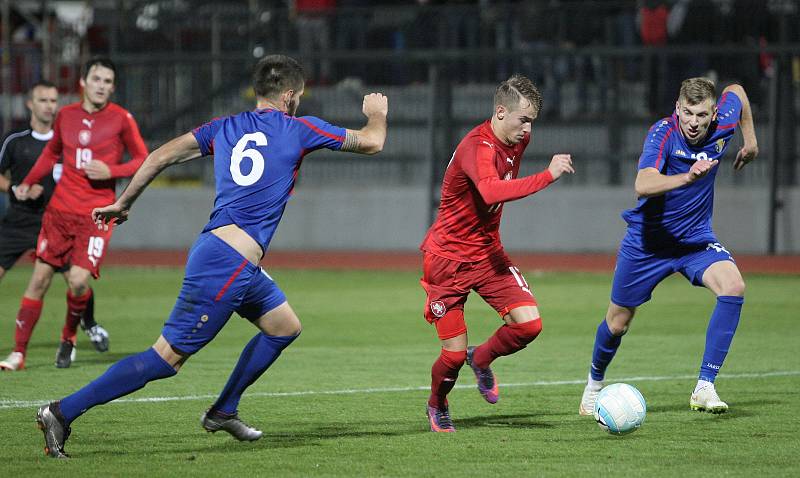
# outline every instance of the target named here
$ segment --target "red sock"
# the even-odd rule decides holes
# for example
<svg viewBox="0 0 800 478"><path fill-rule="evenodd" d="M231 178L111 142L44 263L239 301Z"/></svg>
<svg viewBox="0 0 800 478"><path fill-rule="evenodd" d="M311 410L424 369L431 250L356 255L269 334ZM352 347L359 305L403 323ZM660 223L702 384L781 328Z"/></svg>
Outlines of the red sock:
<svg viewBox="0 0 800 478"><path fill-rule="evenodd" d="M472 362L476 366L480 368L488 368L492 361L498 357L512 354L524 348L538 336L542 328L541 319L534 320L518 324L503 325L484 343L477 347L474 352Z"/></svg>
<svg viewBox="0 0 800 478"><path fill-rule="evenodd" d="M91 287L86 293L78 297L72 295L71 291L67 290L67 311L64 328L62 330L61 341L70 341L75 345L76 339L77 329L92 293Z"/></svg>
<svg viewBox="0 0 800 478"><path fill-rule="evenodd" d="M40 317L43 304L42 300L31 299L23 296L16 320L15 337L15 345L14 352L26 353L28 343L32 334L34 328Z"/></svg>
<svg viewBox="0 0 800 478"><path fill-rule="evenodd" d="M431 388L431 394L428 403L431 407L442 408L447 406L447 394L451 391L455 384L459 371L466 359L466 351L450 351L442 349L439 357L433 365L431 372L432 379Z"/></svg>

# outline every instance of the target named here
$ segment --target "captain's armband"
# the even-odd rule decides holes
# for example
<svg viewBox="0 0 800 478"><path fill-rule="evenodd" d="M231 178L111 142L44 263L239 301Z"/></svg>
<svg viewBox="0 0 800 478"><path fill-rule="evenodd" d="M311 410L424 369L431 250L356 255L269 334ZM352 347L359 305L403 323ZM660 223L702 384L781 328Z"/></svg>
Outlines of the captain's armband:
<svg viewBox="0 0 800 478"><path fill-rule="evenodd" d="M360 151L361 143L357 132L350 130L346 130L345 139L341 146L340 151L351 152L356 152Z"/></svg>

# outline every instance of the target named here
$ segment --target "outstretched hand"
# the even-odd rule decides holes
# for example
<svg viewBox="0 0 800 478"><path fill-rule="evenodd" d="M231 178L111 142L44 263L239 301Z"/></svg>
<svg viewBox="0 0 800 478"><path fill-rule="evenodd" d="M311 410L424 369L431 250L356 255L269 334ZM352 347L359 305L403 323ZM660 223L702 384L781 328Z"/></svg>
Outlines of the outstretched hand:
<svg viewBox="0 0 800 478"><path fill-rule="evenodd" d="M557 154L552 157L551 162L548 168L555 182L563 173L574 174L575 172L572 163L571 154Z"/></svg>
<svg viewBox="0 0 800 478"><path fill-rule="evenodd" d="M109 225L120 224L124 222L128 219L129 209L122 206L115 202L114 204L100 208L93 209L92 214L92 218L99 229L107 232Z"/></svg>
<svg viewBox="0 0 800 478"><path fill-rule="evenodd" d="M757 156L759 151L757 146L752 146L745 144L738 152L735 160L733 165L735 171L739 171L747 164L753 161Z"/></svg>
<svg viewBox="0 0 800 478"><path fill-rule="evenodd" d="M688 173L688 179L689 183L692 183L707 175L719 162L719 160L708 161L706 160L697 160L691 167Z"/></svg>

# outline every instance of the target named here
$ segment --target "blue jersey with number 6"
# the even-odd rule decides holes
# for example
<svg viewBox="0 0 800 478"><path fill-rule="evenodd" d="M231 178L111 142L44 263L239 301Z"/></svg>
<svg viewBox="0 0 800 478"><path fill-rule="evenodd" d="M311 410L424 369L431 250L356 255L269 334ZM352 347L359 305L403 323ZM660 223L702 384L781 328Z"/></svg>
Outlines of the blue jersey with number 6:
<svg viewBox="0 0 800 478"><path fill-rule="evenodd" d="M315 117L294 117L274 109L266 109L240 113L232 116L216 119L192 130L203 155L214 155L216 198L209 222L204 228L203 233L225 225L235 224L257 241L265 252L284 212L286 203L292 191L303 157L314 150L325 148L336 150L340 149L345 139L345 130Z"/></svg>

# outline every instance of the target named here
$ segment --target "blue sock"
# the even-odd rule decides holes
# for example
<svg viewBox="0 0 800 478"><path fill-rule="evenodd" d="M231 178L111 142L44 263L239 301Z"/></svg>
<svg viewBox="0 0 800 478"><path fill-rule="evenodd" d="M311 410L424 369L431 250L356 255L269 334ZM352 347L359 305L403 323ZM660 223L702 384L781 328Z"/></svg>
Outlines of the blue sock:
<svg viewBox="0 0 800 478"><path fill-rule="evenodd" d="M147 383L151 381L172 376L177 373L154 349L150 348L146 351L125 358L115 363L102 375L76 392L60 400L60 408L67 425L91 408L131 393L143 387Z"/></svg>
<svg viewBox="0 0 800 478"><path fill-rule="evenodd" d="M700 380L714 382L728 352L739 321L744 298L735 296L718 296L717 304L711 316L707 330L705 349L699 375Z"/></svg>
<svg viewBox="0 0 800 478"><path fill-rule="evenodd" d="M222 392L216 402L212 405L211 410L230 415L237 413L238 404L244 391L262 375L279 356L283 350L297 338L299 334L294 336L269 336L259 332L246 346L240 356L239 360Z"/></svg>
<svg viewBox="0 0 800 478"><path fill-rule="evenodd" d="M620 345L622 336L617 336L613 335L608 327L605 318L599 325L597 330L590 370L590 374L593 380L602 381L607 367L612 360L617 350Z"/></svg>

